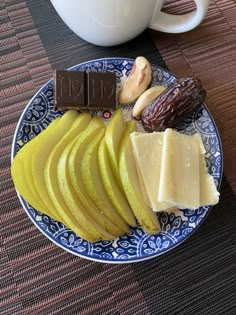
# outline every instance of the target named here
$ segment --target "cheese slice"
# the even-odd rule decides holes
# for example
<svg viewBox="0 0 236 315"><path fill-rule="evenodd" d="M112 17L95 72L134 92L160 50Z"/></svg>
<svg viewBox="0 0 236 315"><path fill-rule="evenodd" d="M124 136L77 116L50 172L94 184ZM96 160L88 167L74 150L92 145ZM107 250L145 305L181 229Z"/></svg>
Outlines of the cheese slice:
<svg viewBox="0 0 236 315"><path fill-rule="evenodd" d="M199 153L200 151L199 158L199 162L200 182L200 200L199 207L201 206L214 205L218 203L219 201L219 197L220 193L217 190L217 188L215 184L213 176L208 173L208 170L206 165L205 156L206 151L200 134L194 134L194 138L195 137L198 139L199 143Z"/></svg>
<svg viewBox="0 0 236 315"><path fill-rule="evenodd" d="M202 149L200 146L199 138L197 134L191 136L180 133L171 129L166 129L163 138L163 143L162 166L160 176L160 187L158 197L159 202L166 202L176 206L181 209L195 209L199 207L200 201L200 178L199 157Z"/></svg>
<svg viewBox="0 0 236 315"><path fill-rule="evenodd" d="M141 185L145 191L144 195L148 196L148 201L151 208L155 211L160 211L168 209L173 206L165 202L159 202L157 196L158 196L160 177L162 156L163 136L163 132L157 132L146 134L145 133L133 132L130 136L132 146L134 154L137 170Z"/></svg>
<svg viewBox="0 0 236 315"><path fill-rule="evenodd" d="M145 187L143 179L136 160L135 156L134 156L135 164L138 176L139 184L140 184L140 188L144 202L147 205L151 208L151 206L149 198L147 194L146 187ZM133 154L134 155L134 152L132 148Z"/></svg>
<svg viewBox="0 0 236 315"><path fill-rule="evenodd" d="M208 172L206 165L205 156L204 158L205 150L204 145L202 141L201 137L199 134L200 151L201 153L199 158L200 176L200 202L199 206L214 205L218 203L219 201L219 193L214 182L214 178Z"/></svg>
<svg viewBox="0 0 236 315"><path fill-rule="evenodd" d="M145 201L154 211L170 211L177 207L181 209L187 208L194 210L201 206L217 204L219 200L219 193L214 182L214 178L208 172L205 160L205 148L200 134L188 135L183 134L171 129L166 129L165 132L154 132L149 134L134 132L130 135L138 175Z"/></svg>
<svg viewBox="0 0 236 315"><path fill-rule="evenodd" d="M201 156L200 159L200 206L210 205L214 205L218 203L219 201L219 193L214 182L214 178L208 172L205 161L204 156Z"/></svg>

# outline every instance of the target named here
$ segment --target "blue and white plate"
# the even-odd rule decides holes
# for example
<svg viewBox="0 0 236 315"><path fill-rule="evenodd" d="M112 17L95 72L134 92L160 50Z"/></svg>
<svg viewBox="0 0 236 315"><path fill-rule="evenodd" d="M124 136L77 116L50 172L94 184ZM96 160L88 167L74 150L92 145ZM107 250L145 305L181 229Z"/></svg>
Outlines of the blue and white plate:
<svg viewBox="0 0 236 315"><path fill-rule="evenodd" d="M100 241L92 244L80 238L76 234L61 223L56 221L34 209L19 195L20 201L29 217L42 233L52 241L65 250L75 255L98 262L111 263L127 263L143 261L160 255L170 250L178 245L188 238L199 226L203 222L210 210L210 206L200 208L196 210L178 210L172 213L160 213L159 218L161 226L161 232L153 236L146 235L140 227L130 229L129 233L113 241ZM48 126L50 122L64 113L54 111L53 85L53 81L49 81L39 90L26 107L20 119L15 132L12 149L12 160L16 154L25 144ZM215 183L219 189L222 175L222 151L220 138L215 124L212 117L203 103L200 109L186 119L179 125L178 129L187 134L192 134L197 132L201 134L207 152L206 156L210 174L214 175ZM98 59L82 63L69 69L72 70L81 70L101 72L109 71L115 73L117 78L117 87L119 89L123 81L129 73L135 60L122 58L106 58L104 59ZM153 75L152 85L171 85L177 78L169 72L156 65L152 65ZM111 111L106 110L93 112L105 121L109 121L112 115ZM131 118L131 110L133 105L125 105L123 108L126 119ZM141 123L137 121L138 128L141 128Z"/></svg>

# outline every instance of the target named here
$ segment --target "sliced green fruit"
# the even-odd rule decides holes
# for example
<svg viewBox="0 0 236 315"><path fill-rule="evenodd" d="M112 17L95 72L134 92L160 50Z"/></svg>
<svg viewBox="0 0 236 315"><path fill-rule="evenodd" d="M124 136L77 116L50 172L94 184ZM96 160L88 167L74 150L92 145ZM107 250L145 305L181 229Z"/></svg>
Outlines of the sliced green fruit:
<svg viewBox="0 0 236 315"><path fill-rule="evenodd" d="M123 117L123 113L121 108L120 108L116 110L116 111L113 115L111 120L108 125L106 129L105 135L105 139L107 150L112 171L119 186L122 191L124 189L123 188L120 177L118 162L118 149L120 141L125 130L125 122Z"/></svg>
<svg viewBox="0 0 236 315"><path fill-rule="evenodd" d="M57 210L54 206L48 194L44 177L44 171L46 163L51 151L59 140L60 140L67 131L74 121L78 114L76 111L67 111L61 118L59 122L55 127L51 127L51 129L47 128L47 132L43 133L38 142L33 152L31 162L31 168L35 186L38 193L41 197L44 202L47 206L48 209L50 209L50 213L57 213L58 219L62 220L61 216Z"/></svg>
<svg viewBox="0 0 236 315"><path fill-rule="evenodd" d="M76 174L76 179L70 178L69 171L68 163L67 162L69 157L74 149L75 148L76 163L79 163L82 155L85 149L88 144L98 131L103 130L104 134L105 127L98 117L94 117L87 128L71 143L66 147L61 156L58 163L57 173L59 186L63 197L68 207L75 218L85 228L95 237L99 240L100 239L112 240L116 238L116 235L111 234L106 230L106 226L104 220L103 214L99 211L97 212L95 207L89 207L87 208L83 205L89 201L83 196L87 197L86 196L86 191L78 180L78 174ZM78 189L75 191L72 184L72 180L77 182ZM85 193L83 195L83 188Z"/></svg>
<svg viewBox="0 0 236 315"><path fill-rule="evenodd" d="M47 160L44 172L44 176L48 193L55 207L59 209L60 205L66 205L60 191L57 178L57 165L63 151L68 144L78 136L78 134L86 128L92 118L91 114L85 113L78 115L71 127L55 146L52 150Z"/></svg>
<svg viewBox="0 0 236 315"><path fill-rule="evenodd" d="M69 169L73 176L77 176L74 174L81 174L81 178L89 196L93 200L96 205L110 220L114 224L118 226L121 230L120 236L121 235L127 232L129 227L116 211L106 194L104 189L99 171L98 162L98 149L100 142L102 138L101 133L97 133L91 141L87 147L82 157L80 165L79 170L75 170L75 166L79 164L74 164L74 160L70 156L69 161Z"/></svg>
<svg viewBox="0 0 236 315"><path fill-rule="evenodd" d="M137 171L131 145L130 139L130 135L135 129L135 121L127 121L127 126L119 148L119 168L122 182L127 198L135 216L141 225L143 229L146 233L151 235L155 234L161 230L159 222L156 214L147 205L143 199L142 191L141 190Z"/></svg>
<svg viewBox="0 0 236 315"><path fill-rule="evenodd" d="M15 187L19 194L35 209L45 213L46 214L48 210L46 209L39 199L36 199L26 178L24 170L24 156L23 153L20 157L20 155L13 160L11 168L11 173L14 184Z"/></svg>
<svg viewBox="0 0 236 315"><path fill-rule="evenodd" d="M44 176L46 184L47 191L49 195L54 206L60 214L62 219L63 223L73 230L81 237L85 239L93 242L97 240L97 238L92 236L89 232L81 226L80 222L75 223L75 219L72 214L69 208L65 202L60 190L57 177L57 168L58 162L61 156L63 151L67 145L77 137L87 126L92 118L90 114L86 113L82 113L77 116L72 125L62 138L59 141L52 150L47 160L44 172Z"/></svg>
<svg viewBox="0 0 236 315"><path fill-rule="evenodd" d="M13 180L16 178L16 188L20 185L19 191L26 201L30 203L33 207L50 216L58 221L60 221L65 224L81 237L91 242L97 241L93 237L82 229L79 224L74 225L75 220L66 214L67 220L64 220L65 214L62 218L58 216L58 213L53 212L51 208L49 209L42 204L40 204L40 197L35 198L31 190L34 184L33 178L31 172L31 158L35 148L40 138L42 137L45 139L49 136L52 128L54 132L56 126L59 122L61 118L57 118L43 131L36 137L28 143L21 149L17 155L18 157L13 160L13 168L12 166ZM25 163L27 166L27 171L28 173L26 178L24 170ZM28 183L27 178L27 177L32 178ZM48 136L41 136L45 134Z"/></svg>
<svg viewBox="0 0 236 315"><path fill-rule="evenodd" d="M58 124L61 118L57 118L44 130L31 141L30 141L28 146L27 149L27 154L29 158L24 160L24 169L27 180L31 188L33 195L34 193L35 198L41 201L45 208L47 208L47 206L41 198L35 186L35 185L32 172L31 162L31 158L37 145L40 141L41 137L45 137L46 139L46 136L44 136L44 133L46 133L50 132L50 129L56 127L56 124ZM59 220L59 215L58 218Z"/></svg>
<svg viewBox="0 0 236 315"><path fill-rule="evenodd" d="M40 139L49 133L57 126L61 118L57 118L43 131L33 139L26 144L24 146L17 154L12 162L11 171L14 184L16 189L19 193L31 206L40 211L48 215L57 220L59 220L57 213L48 208L44 203L40 197L35 187L34 182L32 175L31 168L31 162L32 154Z"/></svg>
<svg viewBox="0 0 236 315"><path fill-rule="evenodd" d="M85 208L89 211L93 210L91 214L100 225L108 232L114 235L119 236L125 232L114 223L110 219L110 211L107 213L104 209L100 209L92 199L90 198L89 191L87 191L85 186L84 186L80 170L81 161L83 158L84 153L87 148L90 148L92 141L95 137L99 137L99 139L103 138L105 130L104 124L102 122L101 126L101 130L94 133L94 128L91 123L90 127L84 134L84 139L83 135L77 140L75 145L69 157L68 162L68 167L71 181L76 179L76 187L75 192ZM94 118L96 126L98 118ZM85 166L86 168L89 166Z"/></svg>
<svg viewBox="0 0 236 315"><path fill-rule="evenodd" d="M136 222L135 218L126 198L123 195L118 185L112 172L111 166L110 166L108 154L105 141L103 138L99 146L98 153L99 169L103 185L107 195L113 205L116 209L119 214L127 224L133 227L136 226Z"/></svg>

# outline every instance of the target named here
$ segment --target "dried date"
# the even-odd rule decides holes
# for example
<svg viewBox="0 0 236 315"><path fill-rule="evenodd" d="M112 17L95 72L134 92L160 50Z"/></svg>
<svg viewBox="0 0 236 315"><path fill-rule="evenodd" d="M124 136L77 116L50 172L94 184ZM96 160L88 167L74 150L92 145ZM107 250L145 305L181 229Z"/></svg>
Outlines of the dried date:
<svg viewBox="0 0 236 315"><path fill-rule="evenodd" d="M172 128L176 127L179 123L198 108L200 104L204 101L206 96L206 92L203 88L199 79L195 78L185 78L178 80L171 86L166 89L157 97L144 109L142 113L141 120L144 129L150 132L155 131L162 131L168 128Z"/></svg>

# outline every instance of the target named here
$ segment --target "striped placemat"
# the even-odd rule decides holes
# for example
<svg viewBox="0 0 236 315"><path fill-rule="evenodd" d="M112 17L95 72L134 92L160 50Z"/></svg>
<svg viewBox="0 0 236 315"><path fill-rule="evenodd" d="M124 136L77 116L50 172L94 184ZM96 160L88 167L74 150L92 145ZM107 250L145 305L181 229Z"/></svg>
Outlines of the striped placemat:
<svg viewBox="0 0 236 315"><path fill-rule="evenodd" d="M53 69L63 69L90 59L115 56L135 58L139 55L144 55L153 63L165 67L182 76L194 72L204 78L204 65L200 67L202 61L189 50L196 46L191 40L192 36L204 37L205 31L209 29L209 42L214 40L213 32L218 29L214 13L220 19L218 7L223 6L228 15L220 21L232 29L232 34L225 28L224 38L233 39L236 24L230 10L230 1L213 1L205 23L186 37L180 34L177 41L174 36L146 31L133 41L121 46L110 48L99 48L84 42L68 29L55 12L48 0L7 0L0 4L1 27L0 34L2 42L1 53L1 111L0 123L1 131L1 221L0 239L1 243L0 262L0 314L84 314L154 314L235 314L235 290L236 286L235 271L236 246L235 241L236 211L236 197L227 181L232 179L224 176L221 187L221 201L211 211L204 224L186 242L160 257L144 262L126 265L111 265L92 262L72 255L59 248L42 235L29 219L19 203L10 175L10 150L16 124L23 110L32 96L46 81L52 77ZM224 56L228 41L216 47L217 54ZM226 70L221 73L227 75L235 64L230 65L228 56ZM211 106L218 104L219 96L215 98L211 95L210 102ZM171 1L167 1L166 9L173 10ZM222 35L215 32L215 41ZM214 90L214 83L209 89L211 94ZM187 9L187 1L181 0ZM230 47L236 47L231 42Z"/></svg>

